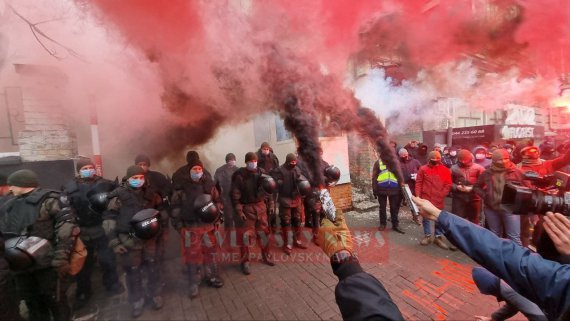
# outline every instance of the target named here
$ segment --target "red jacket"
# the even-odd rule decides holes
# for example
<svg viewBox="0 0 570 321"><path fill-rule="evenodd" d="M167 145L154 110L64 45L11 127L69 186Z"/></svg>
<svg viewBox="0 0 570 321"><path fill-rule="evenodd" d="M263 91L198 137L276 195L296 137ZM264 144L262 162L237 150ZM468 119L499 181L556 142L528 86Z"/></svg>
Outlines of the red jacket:
<svg viewBox="0 0 570 321"><path fill-rule="evenodd" d="M451 171L445 166L441 164L435 165L437 166L425 165L421 166L418 172L416 182L415 190L418 197L428 200L440 209L444 209L444 199L448 194L452 186Z"/></svg>

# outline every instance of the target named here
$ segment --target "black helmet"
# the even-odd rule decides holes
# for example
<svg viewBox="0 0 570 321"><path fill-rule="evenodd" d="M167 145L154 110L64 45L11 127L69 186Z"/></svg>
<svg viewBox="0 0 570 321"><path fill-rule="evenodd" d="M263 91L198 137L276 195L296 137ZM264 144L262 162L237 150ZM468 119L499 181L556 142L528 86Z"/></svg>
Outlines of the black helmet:
<svg viewBox="0 0 570 321"><path fill-rule="evenodd" d="M220 214L217 207L213 201L211 194L203 194L195 198L194 204L194 213L199 217L202 222L207 223L212 223L216 222L219 218Z"/></svg>
<svg viewBox="0 0 570 321"><path fill-rule="evenodd" d="M135 236L140 239L147 240L152 238L158 234L160 230L159 213L156 209L145 209L138 212L134 215L130 221Z"/></svg>
<svg viewBox="0 0 570 321"><path fill-rule="evenodd" d="M269 194L273 194L275 192L277 188L277 184L275 180L270 176L265 174L262 174L262 179L261 186L265 192Z"/></svg>
<svg viewBox="0 0 570 321"><path fill-rule="evenodd" d="M52 247L48 240L38 237L17 236L9 238L5 241L5 257L9 264L10 268L15 271L21 271L33 267L36 262L46 261L44 259L49 258L49 254L52 250Z"/></svg>
<svg viewBox="0 0 570 321"><path fill-rule="evenodd" d="M312 190L310 182L307 180L300 180L297 184L297 185L299 192L302 196L308 196L310 195Z"/></svg>
<svg viewBox="0 0 570 321"><path fill-rule="evenodd" d="M327 166L324 170L325 182L328 186L332 186L336 184L340 178L341 173L339 168L333 165L329 165L331 166Z"/></svg>
<svg viewBox="0 0 570 321"><path fill-rule="evenodd" d="M102 181L97 183L92 187L89 190L86 194L87 198L89 202L89 208L97 213L101 213L106 210L109 202L108 196L110 192L116 188L116 184L109 181Z"/></svg>

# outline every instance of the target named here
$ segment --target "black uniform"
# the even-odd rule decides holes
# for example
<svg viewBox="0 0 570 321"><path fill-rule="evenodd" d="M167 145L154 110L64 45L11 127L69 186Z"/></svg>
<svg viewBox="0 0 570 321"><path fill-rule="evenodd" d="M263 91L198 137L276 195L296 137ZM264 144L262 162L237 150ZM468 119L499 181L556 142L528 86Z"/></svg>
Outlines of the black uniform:
<svg viewBox="0 0 570 321"><path fill-rule="evenodd" d="M278 194L279 212L281 226L287 238L286 247L291 249L293 242L298 245L301 226L301 220L302 200L297 185L302 180L306 180L297 166L292 168L287 164L285 164L273 170L271 174L277 183L279 195ZM294 230L294 242L291 236L291 226Z"/></svg>
<svg viewBox="0 0 570 321"><path fill-rule="evenodd" d="M262 251L263 258L266 259L269 255L269 242L268 237L270 232L269 230L267 214L267 207L273 207L273 199L270 194L265 193L261 187L262 174L266 174L264 170L258 167L255 171L251 171L244 167L242 167L235 172L232 177L231 192L231 198L235 210L237 226L240 228L242 244L241 245L241 263L248 262L250 250L248 246L248 239L253 238L258 235L257 241ZM243 214L247 220L240 219Z"/></svg>
<svg viewBox="0 0 570 321"><path fill-rule="evenodd" d="M91 209L87 195L88 191L95 186L99 184L114 184L111 182L95 175L93 178L77 178L63 186L63 195L67 196L70 204L75 211L81 231L80 237L87 249L87 257L83 267L77 276L77 289L76 296L81 300L86 300L92 295L91 282L91 274L97 260L102 268L103 275L102 282L107 291L120 292L121 285L120 285L116 268L116 260L115 255L112 250L108 245L109 241L102 226L103 221L102 214L96 212Z"/></svg>
<svg viewBox="0 0 570 321"><path fill-rule="evenodd" d="M160 213L161 228L157 246L158 255L157 259L162 263L166 250L166 244L168 239L168 235L170 219L170 199L172 192L172 183L166 176L159 172L150 170L145 173L145 183L150 190L160 196L162 200L157 207Z"/></svg>
<svg viewBox="0 0 570 321"><path fill-rule="evenodd" d="M224 284L219 277L219 268L217 262L217 246L216 238L214 233L215 227L213 223L206 223L202 222L194 209L196 198L201 195L208 194L212 196L212 199L219 209L223 207L219 194L212 179L204 174L199 181L195 182L191 180L189 170L186 179L187 183L181 186L175 186L172 198L172 214L173 224L180 234L183 239L183 259L187 270L189 283L191 291L197 291L197 287L201 280L201 267L203 266L205 270L204 276L211 287L220 287ZM190 295L197 296L197 292Z"/></svg>
<svg viewBox="0 0 570 321"><path fill-rule="evenodd" d="M322 208L322 205L319 198L316 194L319 192L317 187L313 187L313 191L312 195L303 198L304 211L305 215L305 226L313 228L313 234L316 238L320 224L320 216ZM298 158L297 162L297 166L301 170L301 174L305 177L308 178L312 176L306 163ZM324 184L325 180L324 169L330 166L329 163L321 159L320 162L320 181Z"/></svg>
<svg viewBox="0 0 570 321"><path fill-rule="evenodd" d="M124 246L128 252L118 255L121 264L126 273L127 286L129 295L129 302L134 305L141 304L144 300L145 292L152 298L160 296L161 290L161 278L157 258L157 247L159 235L147 240L139 239L132 234L132 228L129 222L137 212L149 208L157 208L161 201L161 197L149 189L144 187L140 189L133 189L125 185L122 185L109 194L110 202L104 217L104 226L108 234L110 247ZM147 292L143 288L143 276L147 277Z"/></svg>
<svg viewBox="0 0 570 321"><path fill-rule="evenodd" d="M263 169L267 173L271 173L275 169L279 167L279 161L276 155L271 150L267 156L263 154L260 148L256 153L258 161L257 166ZM277 227L277 220L276 207L275 209L278 193L274 193L272 196L273 198L273 208L268 207L267 209L268 223L271 228L274 229Z"/></svg>
<svg viewBox="0 0 570 321"><path fill-rule="evenodd" d="M238 169L238 167L234 165L224 164L215 171L214 177L216 185L220 187L220 194L223 202L224 212L224 226L227 228L232 228L235 226L234 219L234 212L230 195L231 189L232 176Z"/></svg>
<svg viewBox="0 0 570 321"><path fill-rule="evenodd" d="M49 320L52 316L54 320L71 320L70 308L65 295L69 285L69 277L57 272L68 265L69 258L74 242L73 232L77 230L76 219L70 207L61 201L59 192L40 188L36 188L25 195L11 198L0 207L0 231L4 233L15 233L21 235L40 237L49 241L54 249L46 255L36 259L32 267L22 271L14 271L19 296L25 300L29 313L29 320Z"/></svg>
<svg viewBox="0 0 570 321"><path fill-rule="evenodd" d="M4 245L5 239L0 231L0 320L11 321L23 321L23 319L19 313L19 301L16 293L15 282L7 262L4 256L5 249ZM1 199L0 203L2 203Z"/></svg>

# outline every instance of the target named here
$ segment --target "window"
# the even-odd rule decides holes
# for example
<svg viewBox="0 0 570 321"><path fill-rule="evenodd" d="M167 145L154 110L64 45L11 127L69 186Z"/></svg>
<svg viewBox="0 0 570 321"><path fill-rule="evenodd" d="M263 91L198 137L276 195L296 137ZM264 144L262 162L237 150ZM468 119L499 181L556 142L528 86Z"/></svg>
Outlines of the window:
<svg viewBox="0 0 570 321"><path fill-rule="evenodd" d="M275 117L276 138L278 142L292 139L293 135L285 128L284 121L278 116Z"/></svg>

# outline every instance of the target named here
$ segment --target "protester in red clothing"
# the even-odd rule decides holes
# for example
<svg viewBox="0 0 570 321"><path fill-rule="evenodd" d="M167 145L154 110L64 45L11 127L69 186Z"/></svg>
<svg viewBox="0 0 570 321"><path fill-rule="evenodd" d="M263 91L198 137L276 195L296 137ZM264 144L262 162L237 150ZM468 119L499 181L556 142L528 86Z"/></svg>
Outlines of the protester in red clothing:
<svg viewBox="0 0 570 321"><path fill-rule="evenodd" d="M547 160L541 159L541 153L538 147L534 146L528 146L521 149L520 154L522 157L522 161L517 167L524 173L531 171L538 173L541 176L553 174L556 171L561 169L565 166L570 164L570 149L567 150L566 153L561 156L554 159ZM527 246L530 244L531 234L531 226L538 223L538 216L533 214L529 214L527 215L521 215L520 219L521 221L521 242L523 246ZM532 185L532 181L527 181L527 185Z"/></svg>
<svg viewBox="0 0 570 321"><path fill-rule="evenodd" d="M479 224L481 210L482 208L482 199L473 191L473 187L476 183L480 174L484 172L485 169L481 166L474 163L474 157L471 152L465 149L459 151L457 164L456 164L451 167L451 172L453 184L452 193L452 210L451 212L470 221L475 224Z"/></svg>
<svg viewBox="0 0 570 321"><path fill-rule="evenodd" d="M418 197L429 200L433 204L440 209L444 209L444 200L450 191L452 186L451 171L441 163L441 155L438 151L433 151L428 154L429 163L420 167L417 176L415 190ZM425 236L419 244L426 246L432 242L431 224L429 220L423 219L422 223ZM434 244L443 249L448 249L455 250L455 247L449 247L443 240L443 231L435 224L435 235Z"/></svg>

